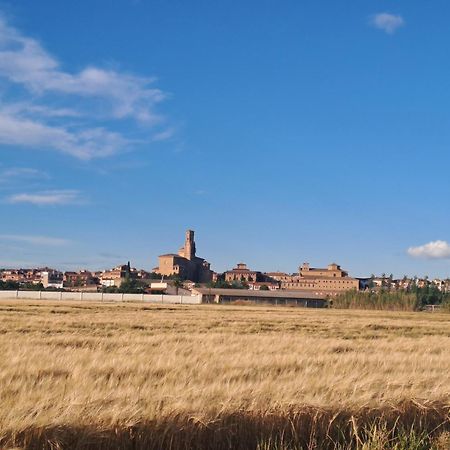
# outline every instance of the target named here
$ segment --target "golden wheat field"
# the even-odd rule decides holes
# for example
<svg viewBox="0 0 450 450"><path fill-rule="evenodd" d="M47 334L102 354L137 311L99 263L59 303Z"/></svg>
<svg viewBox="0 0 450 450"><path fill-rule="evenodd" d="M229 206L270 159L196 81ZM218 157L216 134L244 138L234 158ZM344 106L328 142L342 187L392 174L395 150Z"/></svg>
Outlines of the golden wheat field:
<svg viewBox="0 0 450 450"><path fill-rule="evenodd" d="M446 448L448 441L450 402L450 316L446 314L233 306L172 306L135 304L56 303L45 301L0 301L0 443L3 448L51 448L196 449L405 448ZM423 446L405 446L412 439L422 442Z"/></svg>

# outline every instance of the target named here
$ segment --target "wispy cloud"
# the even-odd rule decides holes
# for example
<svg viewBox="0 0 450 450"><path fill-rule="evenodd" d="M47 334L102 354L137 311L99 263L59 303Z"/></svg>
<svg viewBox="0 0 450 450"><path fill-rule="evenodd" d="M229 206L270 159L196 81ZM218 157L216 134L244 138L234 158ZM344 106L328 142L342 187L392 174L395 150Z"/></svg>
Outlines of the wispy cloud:
<svg viewBox="0 0 450 450"><path fill-rule="evenodd" d="M406 251L409 255L416 258L435 259L446 259L450 258L450 245L446 241L440 240L436 240L420 246L415 247L411 247Z"/></svg>
<svg viewBox="0 0 450 450"><path fill-rule="evenodd" d="M37 267L45 265L37 263L39 262L23 259L2 259L4 258L0 259L0 268L18 268L33 267Z"/></svg>
<svg viewBox="0 0 450 450"><path fill-rule="evenodd" d="M75 190L54 190L52 191L46 191L35 193L20 193L12 195L7 198L8 203L14 204L25 203L41 206L60 205L79 204L83 202L79 191Z"/></svg>
<svg viewBox="0 0 450 450"><path fill-rule="evenodd" d="M388 34L393 34L401 27L405 25L405 21L401 15L395 15L387 13L379 13L372 16L370 22L374 27L383 31Z"/></svg>
<svg viewBox="0 0 450 450"><path fill-rule="evenodd" d="M157 133L153 136L153 141L163 141L171 139L174 135L175 135L176 131L174 127L170 127L168 128L163 130Z"/></svg>
<svg viewBox="0 0 450 450"><path fill-rule="evenodd" d="M18 102L3 105L2 110L7 113L11 115L24 114L36 114L40 115L44 117L52 117L56 118L67 117L80 117L83 115L81 113L73 109L67 108L50 107L43 105L34 104L29 102L18 101Z"/></svg>
<svg viewBox="0 0 450 450"><path fill-rule="evenodd" d="M0 144L33 148L55 150L86 160L97 157L105 157L126 149L133 142L141 141L111 130L113 121L129 119L144 126L133 129L139 134L138 130L147 129L144 133L148 142L166 137L168 132L154 127L164 126L164 117L156 111L156 106L166 98L167 94L154 87L155 79L131 74L111 69L89 66L76 73L65 71L58 60L45 50L38 41L23 34L11 25L0 14L0 78L7 82L12 91L22 90L16 101L3 101L0 110ZM150 127L153 131L154 137L149 134Z"/></svg>
<svg viewBox="0 0 450 450"><path fill-rule="evenodd" d="M33 245L42 246L62 246L67 245L72 242L66 239L45 236L27 235L4 234L0 234L0 240L4 241L13 242L19 242Z"/></svg>
<svg viewBox="0 0 450 450"><path fill-rule="evenodd" d="M8 183L13 181L27 179L34 179L45 180L49 179L49 175L45 172L33 168L23 167L15 167L1 170L0 171L0 184L4 183Z"/></svg>
<svg viewBox="0 0 450 450"><path fill-rule="evenodd" d="M123 259L123 256L115 253L105 252L100 252L98 256L103 259L111 259L118 260Z"/></svg>

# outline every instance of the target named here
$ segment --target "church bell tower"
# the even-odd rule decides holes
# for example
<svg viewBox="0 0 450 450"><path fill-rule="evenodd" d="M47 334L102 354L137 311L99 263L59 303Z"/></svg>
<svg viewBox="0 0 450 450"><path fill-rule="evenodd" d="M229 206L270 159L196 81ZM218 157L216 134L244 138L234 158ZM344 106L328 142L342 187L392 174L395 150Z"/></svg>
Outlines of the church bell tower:
<svg viewBox="0 0 450 450"><path fill-rule="evenodd" d="M185 239L184 252L185 256L188 260L192 260L195 258L196 248L195 249L194 231L192 230L188 230L186 232Z"/></svg>

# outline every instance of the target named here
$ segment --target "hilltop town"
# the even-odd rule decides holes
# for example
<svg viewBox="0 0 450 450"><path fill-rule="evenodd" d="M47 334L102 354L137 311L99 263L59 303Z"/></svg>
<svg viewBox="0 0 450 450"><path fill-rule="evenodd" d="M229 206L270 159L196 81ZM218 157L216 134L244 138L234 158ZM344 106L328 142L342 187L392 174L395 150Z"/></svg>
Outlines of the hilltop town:
<svg viewBox="0 0 450 450"><path fill-rule="evenodd" d="M134 292L157 293L191 292L200 289L220 289L258 291L287 292L293 293L300 292L323 298L332 298L347 291L374 291L383 290L408 292L415 288L432 287L443 293L450 293L450 279L428 279L428 277L406 277L396 279L391 275L372 276L364 278L350 276L348 272L335 263L331 263L323 268L312 267L306 262L299 266L296 272L288 273L276 271L264 272L248 267L245 263L239 262L232 268L222 273L212 271L210 263L196 254L195 232L187 229L183 246L175 253L169 253L158 256L158 265L149 271L132 267L129 262L107 270L97 271L84 270L63 272L51 267L33 268L8 268L0 269L0 289L60 290L82 292Z"/></svg>

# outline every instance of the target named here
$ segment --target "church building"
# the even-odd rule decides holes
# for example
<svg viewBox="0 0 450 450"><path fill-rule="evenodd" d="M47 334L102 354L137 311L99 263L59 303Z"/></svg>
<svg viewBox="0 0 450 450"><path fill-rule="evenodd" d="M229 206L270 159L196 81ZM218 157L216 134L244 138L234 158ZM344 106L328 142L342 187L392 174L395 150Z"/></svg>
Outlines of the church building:
<svg viewBox="0 0 450 450"><path fill-rule="evenodd" d="M177 275L182 279L189 280L199 283L205 283L211 281L213 272L210 269L210 264L204 259L196 256L196 249L193 230L187 230L185 236L185 246L179 249L178 254L165 254L159 256L159 266L152 271L164 276Z"/></svg>

